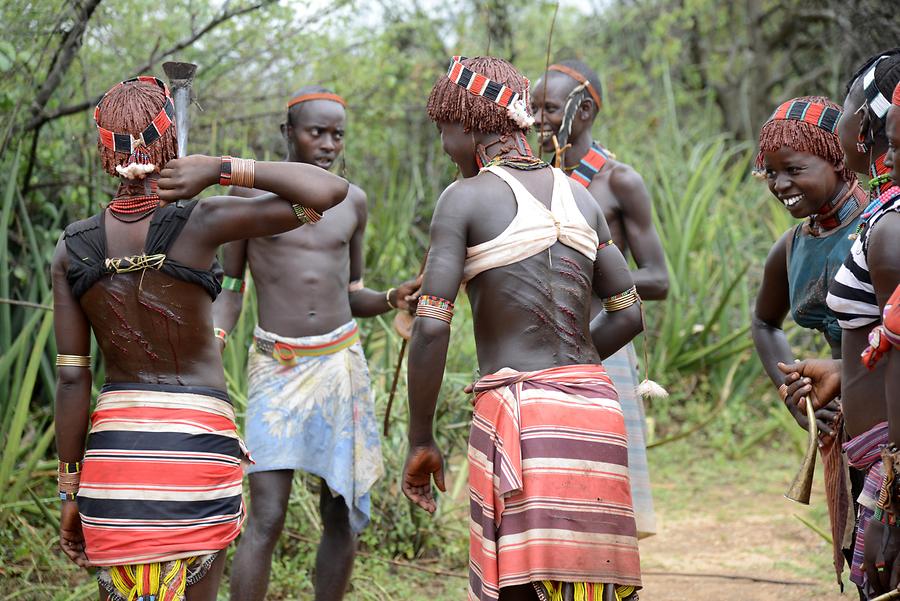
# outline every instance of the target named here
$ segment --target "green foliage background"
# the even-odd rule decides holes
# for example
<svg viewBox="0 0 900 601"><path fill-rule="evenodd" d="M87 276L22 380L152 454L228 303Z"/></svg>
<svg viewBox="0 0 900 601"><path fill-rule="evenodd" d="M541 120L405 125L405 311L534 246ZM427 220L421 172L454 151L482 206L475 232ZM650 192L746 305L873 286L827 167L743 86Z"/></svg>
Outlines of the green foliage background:
<svg viewBox="0 0 900 601"><path fill-rule="evenodd" d="M668 300L647 305L648 329L637 349L646 346L653 377L668 386L672 396L647 408L654 445L690 433L695 444L736 459L761 443L793 446L795 431L750 350L749 313L767 247L791 224L786 214L749 175L756 128L778 101L797 94L825 94L841 100L841 84L858 60L886 45L876 36L853 36L854 23L888 13L891 2L775 2L719 3L708 0L613 0L561 3L550 38L556 3L471 0L455 3L409 0L320 2L256 0L139 2L86 0L12 0L0 5L4 31L0 46L0 222L0 580L18 584L0 598L79 599L93 586L54 550L57 520L53 478L52 411L55 348L49 311L6 301L49 305L49 257L64 224L98 211L114 192L115 182L97 168L96 135L90 108L102 92L121 79L142 73L160 74L163 60L186 60L199 64L190 150L278 160L285 150L278 130L290 92L309 82L330 86L348 99L347 176L366 190L372 206L367 241L367 282L381 288L415 273L427 244L427 228L434 201L456 174L423 110L428 91L452 54L496 54L510 59L534 81L550 60L577 56L597 67L604 85L604 104L594 135L643 175L651 192L672 278ZM450 459L450 489L434 519L411 510L396 484L405 450L405 387L401 378L393 429L383 444L388 475L376 488L373 524L362 537L361 549L375 559L354 574L354 598L411 598L387 561L413 561L460 572L467 556L465 445L470 404L462 390L476 372L469 313L463 301L453 338L435 431ZM277 553L270 599L309 595L311 559L319 529L315 497L299 478L293 494L286 535ZM365 345L382 415L400 343L386 316L364 321ZM245 350L255 319L252 292L225 358L229 388L240 410L245 405ZM817 354L822 344L808 333L789 329L797 349ZM459 590L459 581L438 578L437 590ZM103 382L102 364L95 366L96 384Z"/></svg>

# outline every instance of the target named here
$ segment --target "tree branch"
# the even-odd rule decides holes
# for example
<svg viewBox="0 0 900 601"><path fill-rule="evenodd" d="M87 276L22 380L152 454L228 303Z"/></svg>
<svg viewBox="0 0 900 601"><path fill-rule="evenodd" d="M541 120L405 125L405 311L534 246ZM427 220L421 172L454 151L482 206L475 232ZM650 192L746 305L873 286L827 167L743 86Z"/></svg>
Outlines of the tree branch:
<svg viewBox="0 0 900 601"><path fill-rule="evenodd" d="M38 92L31 108L32 115L37 115L43 112L45 106L59 85L75 57L81 45L87 24L101 0L87 0L79 9L75 18L75 22L72 27L65 35L52 61L47 77Z"/></svg>
<svg viewBox="0 0 900 601"><path fill-rule="evenodd" d="M152 54L148 62L133 70L133 74L140 74L148 70L161 59L172 55L192 45L202 37L220 25L232 18L250 13L276 1L274 0L260 0L256 3L237 9L224 11L205 26L190 36L178 42L174 46L159 54ZM43 110L43 105L33 113L34 117L24 125L20 131L28 132L42 126L48 122L83 111L98 103L103 94L99 94L76 104L65 106L48 113ZM101 0L89 0L96 6ZM55 90L55 85L46 98Z"/></svg>

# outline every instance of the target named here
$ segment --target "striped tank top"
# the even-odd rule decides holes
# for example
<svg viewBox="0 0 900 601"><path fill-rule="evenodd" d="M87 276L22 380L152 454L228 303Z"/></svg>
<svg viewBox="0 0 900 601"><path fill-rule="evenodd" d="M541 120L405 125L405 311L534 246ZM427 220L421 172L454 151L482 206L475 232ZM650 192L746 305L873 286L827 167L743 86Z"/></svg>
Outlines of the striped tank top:
<svg viewBox="0 0 900 601"><path fill-rule="evenodd" d="M891 212L900 212L900 187L894 186L884 192L872 205L881 207L868 217L865 228L851 246L850 252L829 286L826 303L837 318L842 329L856 329L880 322L881 315L875 294L867 261L868 239L873 228L882 217ZM866 220L868 210L862 217Z"/></svg>

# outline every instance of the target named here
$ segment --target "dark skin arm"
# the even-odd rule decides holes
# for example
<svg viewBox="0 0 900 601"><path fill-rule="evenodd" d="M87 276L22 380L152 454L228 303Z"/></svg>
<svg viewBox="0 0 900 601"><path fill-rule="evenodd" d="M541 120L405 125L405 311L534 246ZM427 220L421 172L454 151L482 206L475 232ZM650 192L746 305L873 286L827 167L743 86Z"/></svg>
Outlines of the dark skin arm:
<svg viewBox="0 0 900 601"><path fill-rule="evenodd" d="M900 215L892 211L878 221L872 231L869 239L868 264L879 309L883 311L885 304L900 282L900 231ZM896 588L900 582L900 528L887 526L872 520L866 531L865 563L867 575L876 593L881 594ZM895 349L885 354L881 361L887 361L885 376L885 395L889 428L889 441L897 445L900 441L900 362ZM887 562L887 569L879 572L875 566L881 562ZM887 538L882 538L883 530L887 530Z"/></svg>
<svg viewBox="0 0 900 601"><path fill-rule="evenodd" d="M413 296L421 282L421 278L402 282L392 291L389 304L386 292L364 288L349 292L349 300L353 317L370 317L380 315L395 308L408 311L411 309L411 303ZM348 201L352 202L357 214L357 224L350 241L350 282L357 282L363 279L365 270L364 249L364 240L368 214L366 194L359 187L352 186Z"/></svg>
<svg viewBox="0 0 900 601"><path fill-rule="evenodd" d="M241 314L243 303L243 293L227 290L223 290L213 304L213 313L214 325L230 333L236 324ZM245 239L225 243L222 248L222 260L224 275L240 279L244 279L247 262L247 249L249 241ZM238 197L251 198L259 195L261 191L238 187L230 187L229 195ZM224 343L220 341L220 345L224 350Z"/></svg>
<svg viewBox="0 0 900 601"><path fill-rule="evenodd" d="M450 335L450 325L434 318L417 318L414 323L408 356L408 381L410 418L408 434L409 450L403 472L402 489L406 496L424 510L434 512L436 508L431 484L432 474L439 489L445 490L443 478L443 458L433 439L433 416L442 381ZM436 206L430 232L431 244L425 267L422 293L454 301L461 283L466 252L467 221L463 207L466 199L453 193L458 187L454 185L445 190Z"/></svg>
<svg viewBox="0 0 900 601"><path fill-rule="evenodd" d="M58 373L55 403L55 429L57 449L60 460L66 462L80 461L83 456L89 417L91 385L92 377L90 368L62 366L57 368ZM62 238L57 245L51 267L54 303L54 330L59 354L86 356L90 353L90 327L86 316L72 293L66 278L67 258L65 245ZM84 551L84 540L76 501L61 501L60 544L65 554L80 567L88 567L88 561Z"/></svg>
<svg viewBox="0 0 900 601"><path fill-rule="evenodd" d="M298 204L321 213L342 201L346 196L349 185L346 181L317 167L300 163L278 162L257 162L255 170L255 186L270 193L252 198L244 198L235 196L213 197L200 200L187 226L197 242L206 242L216 247L226 242L253 237L273 235L298 227L299 223L291 205ZM208 187L218 183L221 158L193 155L170 161L160 173L159 194L162 201L169 202L192 198Z"/></svg>
<svg viewBox="0 0 900 601"><path fill-rule="evenodd" d="M611 174L609 184L612 191L620 202L623 228L628 248L632 254L638 269L630 273L640 295L643 300L662 300L666 298L669 286L669 279L665 256L661 241L653 224L651 198L642 177L630 167L621 166Z"/></svg>
<svg viewBox="0 0 900 601"><path fill-rule="evenodd" d="M751 321L751 331L757 352L765 371L777 388L785 383L785 376L779 368L779 364L793 364L794 356L783 330L783 323L790 310L789 289L787 269L787 244L794 231L792 227L777 241L770 251L765 264L762 283L760 287ZM834 402L829 402L827 406L816 408L817 426L821 434L832 435L833 431L830 425L834 419L839 406ZM788 410L803 430L808 428L808 421L805 412L805 406L799 406L792 395L785 397L784 402Z"/></svg>
<svg viewBox="0 0 900 601"><path fill-rule="evenodd" d="M592 339L601 359L606 359L644 330L640 305L638 301L627 308L609 313L604 310L597 314L591 322L590 327ZM593 291L601 300L622 292L634 285L632 277L636 273L628 271L628 266L622 254L615 245L609 245L598 251L594 264ZM599 210L594 227L598 234L600 240L608 240L610 235L608 226L602 214Z"/></svg>

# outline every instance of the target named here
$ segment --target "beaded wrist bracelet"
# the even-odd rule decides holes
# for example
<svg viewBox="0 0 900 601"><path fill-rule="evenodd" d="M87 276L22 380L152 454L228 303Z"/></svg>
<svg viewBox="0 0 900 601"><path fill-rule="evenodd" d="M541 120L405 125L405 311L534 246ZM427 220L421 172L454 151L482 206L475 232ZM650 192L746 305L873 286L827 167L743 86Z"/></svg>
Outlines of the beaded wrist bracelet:
<svg viewBox="0 0 900 601"><path fill-rule="evenodd" d="M58 491L60 500L75 500L77 494L79 489L82 466L82 462L68 462L58 461Z"/></svg>
<svg viewBox="0 0 900 601"><path fill-rule="evenodd" d="M638 302L640 299L636 291L636 287L632 286L630 289L607 298L602 299L604 310L609 313L625 309Z"/></svg>
<svg viewBox="0 0 900 601"><path fill-rule="evenodd" d="M255 177L255 161L252 159L242 159L229 156L222 156L221 160L219 181L220 185L227 186L232 185L249 188L254 187Z"/></svg>
<svg viewBox="0 0 900 601"><path fill-rule="evenodd" d="M237 278L225 275L223 279L222 284L222 289L243 294L245 291L245 281L241 278Z"/></svg>
<svg viewBox="0 0 900 601"><path fill-rule="evenodd" d="M452 320L454 312L454 304L448 300L443 298L429 295L423 295L419 298L415 315L422 317L429 317L443 321L450 324Z"/></svg>
<svg viewBox="0 0 900 601"><path fill-rule="evenodd" d="M227 333L223 328L213 327L214 336L219 339L223 341L223 345L227 346Z"/></svg>

